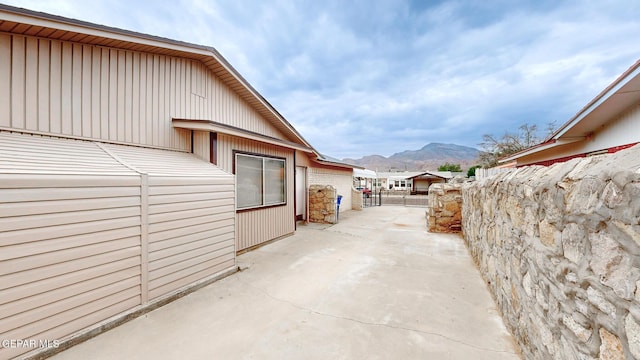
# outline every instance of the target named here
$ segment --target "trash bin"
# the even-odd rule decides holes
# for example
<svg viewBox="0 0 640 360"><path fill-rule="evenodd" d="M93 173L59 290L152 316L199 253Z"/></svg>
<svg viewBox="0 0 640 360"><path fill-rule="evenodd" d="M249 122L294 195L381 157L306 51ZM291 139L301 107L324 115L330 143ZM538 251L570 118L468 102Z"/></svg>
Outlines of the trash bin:
<svg viewBox="0 0 640 360"><path fill-rule="evenodd" d="M340 206L342 198L342 195L338 195L337 198L337 203L336 201L337 206L336 211L336 223L338 222L339 218L339 214Z"/></svg>

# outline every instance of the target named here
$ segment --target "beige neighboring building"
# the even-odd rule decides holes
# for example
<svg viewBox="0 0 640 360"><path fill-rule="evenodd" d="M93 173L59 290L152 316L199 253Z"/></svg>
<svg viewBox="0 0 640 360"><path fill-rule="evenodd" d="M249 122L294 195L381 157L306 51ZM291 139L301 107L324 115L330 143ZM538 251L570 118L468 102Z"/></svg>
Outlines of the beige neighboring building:
<svg viewBox="0 0 640 360"><path fill-rule="evenodd" d="M335 187L338 195L343 196L339 210L342 212L352 210L353 182L353 175L354 169L361 169L361 167L346 163L334 158L323 156L313 161L309 171L309 185L325 185L329 184Z"/></svg>
<svg viewBox="0 0 640 360"><path fill-rule="evenodd" d="M433 184L438 183L445 183L455 176L449 171L427 171L423 173L407 178L412 181L412 185L411 194L428 194L429 187Z"/></svg>
<svg viewBox="0 0 640 360"><path fill-rule="evenodd" d="M404 171L402 172L376 172L377 176L378 186L385 190L402 191L410 191L413 184L411 178L421 174L425 171Z"/></svg>
<svg viewBox="0 0 640 360"><path fill-rule="evenodd" d="M574 158L615 152L636 145L640 140L640 61L638 61L621 75L575 115L542 143L500 160L500 162L506 164L515 162L516 167L530 165L550 165L554 163L566 161Z"/></svg>
<svg viewBox="0 0 640 360"><path fill-rule="evenodd" d="M0 359L51 350L52 342L68 341L169 299L182 292L235 271L237 253L294 233L297 217L306 215L306 188L319 173L346 172L344 165L326 164L308 142L214 49L7 6L0 7L0 339L33 340L25 346L0 347Z"/></svg>

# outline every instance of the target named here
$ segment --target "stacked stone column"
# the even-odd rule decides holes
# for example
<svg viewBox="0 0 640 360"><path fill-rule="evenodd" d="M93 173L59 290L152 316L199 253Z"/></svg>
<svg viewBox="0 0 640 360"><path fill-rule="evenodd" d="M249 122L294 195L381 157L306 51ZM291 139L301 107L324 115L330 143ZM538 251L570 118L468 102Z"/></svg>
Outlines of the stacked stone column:
<svg viewBox="0 0 640 360"><path fill-rule="evenodd" d="M442 232L449 233L461 231L462 215L461 217L462 203L462 193L461 195L462 184L458 183L447 184L443 183L434 184L429 187L428 206L427 214L428 220L428 228L430 232Z"/></svg>
<svg viewBox="0 0 640 360"><path fill-rule="evenodd" d="M336 214L337 192L336 188L330 185L311 185L309 188L309 221L315 223L325 223L332 224L336 222Z"/></svg>

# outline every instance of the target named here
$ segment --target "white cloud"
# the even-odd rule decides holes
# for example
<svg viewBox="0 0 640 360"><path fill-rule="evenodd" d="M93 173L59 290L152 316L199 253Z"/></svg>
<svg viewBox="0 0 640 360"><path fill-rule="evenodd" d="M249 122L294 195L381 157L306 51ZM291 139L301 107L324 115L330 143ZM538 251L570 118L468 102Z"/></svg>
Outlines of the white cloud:
<svg viewBox="0 0 640 360"><path fill-rule="evenodd" d="M345 1L301 2L281 0L211 1L202 0L158 1L94 1L90 7L78 0L9 0L15 5L98 23L214 47L320 151L339 157L357 157L372 153L387 155L407 149L419 148L429 142L453 142L473 146L480 142L482 134L513 130L523 122L543 124L555 120L560 124L567 120L638 58L637 35L640 31L640 3L617 0L605 2L582 2L579 7L570 1L492 2L444 1L437 3L422 1Z"/></svg>

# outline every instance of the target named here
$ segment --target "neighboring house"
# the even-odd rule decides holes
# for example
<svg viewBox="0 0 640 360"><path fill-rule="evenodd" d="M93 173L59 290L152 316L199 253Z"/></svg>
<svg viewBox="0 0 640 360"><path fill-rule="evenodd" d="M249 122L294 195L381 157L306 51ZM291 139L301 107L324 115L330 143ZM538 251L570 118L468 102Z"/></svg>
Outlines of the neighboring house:
<svg viewBox="0 0 640 360"><path fill-rule="evenodd" d="M534 165L549 165L578 157L583 157L605 153L612 153L632 146L640 142L640 60L626 71L569 120L543 142L537 145L500 160L501 164L516 161L517 166Z"/></svg>
<svg viewBox="0 0 640 360"><path fill-rule="evenodd" d="M361 188L367 188L371 190L376 190L378 186L377 183L377 175L375 171L365 169L361 168L353 168L353 186Z"/></svg>
<svg viewBox="0 0 640 360"><path fill-rule="evenodd" d="M65 341L103 327L106 321L121 320L174 297L187 290L235 271L235 254L295 232L296 216L306 214L306 188L319 172L343 172L351 187L352 167L327 162L215 49L7 6L0 5L0 260L0 339L17 339ZM48 349L30 345L17 348L0 348L0 359Z"/></svg>
<svg viewBox="0 0 640 360"><path fill-rule="evenodd" d="M411 190L412 186L412 182L411 178L417 175L424 173L424 171L412 172L406 171L404 172L377 172L377 176L383 189L389 190L393 190L402 191Z"/></svg>
<svg viewBox="0 0 640 360"><path fill-rule="evenodd" d="M410 194L427 194L430 185L436 183L445 183L454 176L450 171L427 171L420 174L407 178L412 181L413 186Z"/></svg>

